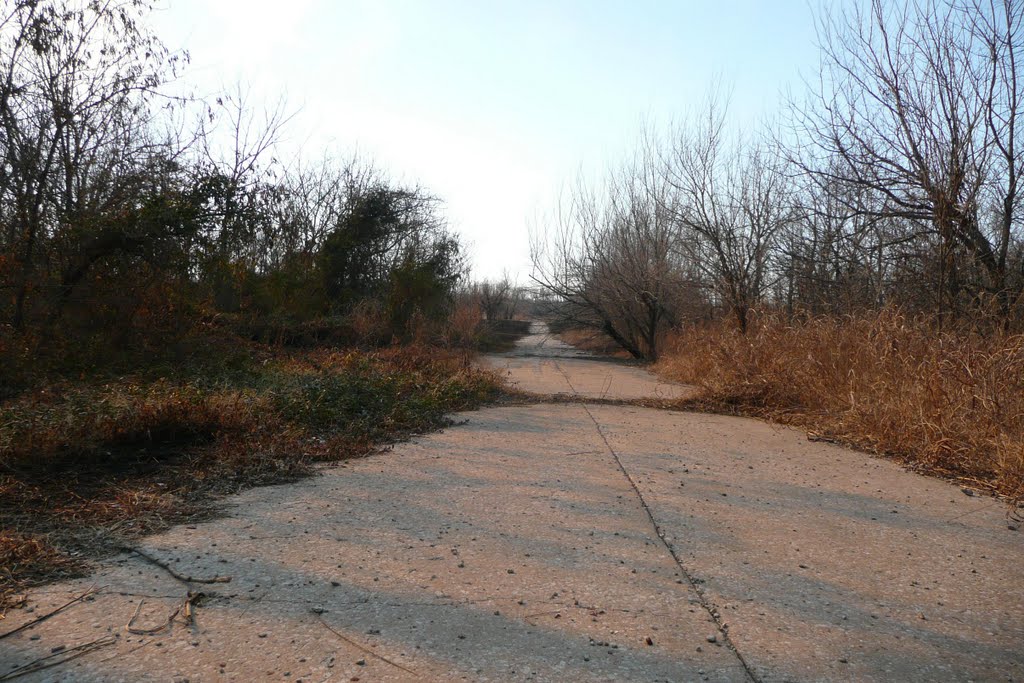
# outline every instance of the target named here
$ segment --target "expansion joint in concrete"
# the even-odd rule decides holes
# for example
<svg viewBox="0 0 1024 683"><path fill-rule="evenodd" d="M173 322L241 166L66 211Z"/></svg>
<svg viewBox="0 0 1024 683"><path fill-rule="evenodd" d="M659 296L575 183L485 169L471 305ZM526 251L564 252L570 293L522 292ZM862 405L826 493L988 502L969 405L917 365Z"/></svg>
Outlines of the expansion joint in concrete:
<svg viewBox="0 0 1024 683"><path fill-rule="evenodd" d="M581 401L580 405L593 423L602 441L615 462L619 470L629 483L657 536L688 583L698 597L699 603L716 625L722 636L723 644L732 651L753 683L761 683L756 672L731 639L718 610L705 593L697 580L686 567L658 523L651 509L635 481L623 464L618 454L612 446L600 425L588 406Z"/></svg>

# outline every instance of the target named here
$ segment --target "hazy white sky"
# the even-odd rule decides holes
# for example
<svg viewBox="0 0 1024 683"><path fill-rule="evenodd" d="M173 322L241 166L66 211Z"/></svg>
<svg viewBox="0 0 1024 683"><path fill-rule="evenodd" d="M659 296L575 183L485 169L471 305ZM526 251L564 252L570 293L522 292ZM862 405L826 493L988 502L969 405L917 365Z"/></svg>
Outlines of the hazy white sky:
<svg viewBox="0 0 1024 683"><path fill-rule="evenodd" d="M155 28L169 47L189 49L193 61L184 77L208 93L245 82L256 98L287 98L289 110L298 111L284 143L316 158L330 150L343 157L357 150L397 178L417 182L445 200L450 221L469 245L476 276L496 277L505 269L525 275L529 270L527 223L551 207L561 185L582 169L598 169L617 162L628 153L644 120L666 121L700 100L716 80L730 86L735 120L748 123L776 110L779 91L817 67L812 10L805 0L223 0L162 0Z"/></svg>

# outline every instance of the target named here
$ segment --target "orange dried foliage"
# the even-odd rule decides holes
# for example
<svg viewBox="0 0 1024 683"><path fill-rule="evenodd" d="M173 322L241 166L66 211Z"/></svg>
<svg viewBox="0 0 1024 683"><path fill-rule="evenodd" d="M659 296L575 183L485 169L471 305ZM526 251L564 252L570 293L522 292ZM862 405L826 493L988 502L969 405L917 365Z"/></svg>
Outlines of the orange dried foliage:
<svg viewBox="0 0 1024 683"><path fill-rule="evenodd" d="M655 369L667 377L699 386L703 391L697 400L708 408L756 415L799 426L873 452L896 457L911 466L987 487L1018 500L1024 495L1024 335L951 331L939 333L930 320L910 318L893 309L872 315L839 318L823 317L793 323L772 314L758 315L745 336L725 322L687 328L674 334Z"/></svg>

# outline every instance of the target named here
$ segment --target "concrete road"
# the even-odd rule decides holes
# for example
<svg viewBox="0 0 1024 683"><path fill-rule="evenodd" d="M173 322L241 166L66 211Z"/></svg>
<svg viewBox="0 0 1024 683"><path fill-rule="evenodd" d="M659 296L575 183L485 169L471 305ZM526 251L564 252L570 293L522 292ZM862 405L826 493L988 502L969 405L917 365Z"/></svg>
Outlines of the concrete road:
<svg viewBox="0 0 1024 683"><path fill-rule="evenodd" d="M47 681L619 681L1024 680L1024 551L1021 533L1009 529L1002 504L846 449L809 441L798 432L751 420L579 402L489 409L459 416L460 425L294 484L252 490L232 499L226 517L147 538L141 548L186 578L232 577L228 583L184 581L133 553L104 562L90 579L49 586L30 595L34 613L14 612L0 626L4 633L97 586L99 591L40 624L0 640L0 680L16 667L83 655L18 680ZM525 391L542 392L553 386L585 386L573 363L586 364L627 396L662 385L636 368L576 358L538 356L536 336L514 355L491 363L534 362L515 377ZM189 621L180 608L188 590L201 593Z"/></svg>
<svg viewBox="0 0 1024 683"><path fill-rule="evenodd" d="M486 363L505 377L513 388L529 393L586 399L632 400L650 398L668 399L681 398L693 392L693 388L662 380L640 368L618 360L601 359L568 345L550 333L545 322L532 322L529 336L520 339L516 349L509 353L486 357Z"/></svg>

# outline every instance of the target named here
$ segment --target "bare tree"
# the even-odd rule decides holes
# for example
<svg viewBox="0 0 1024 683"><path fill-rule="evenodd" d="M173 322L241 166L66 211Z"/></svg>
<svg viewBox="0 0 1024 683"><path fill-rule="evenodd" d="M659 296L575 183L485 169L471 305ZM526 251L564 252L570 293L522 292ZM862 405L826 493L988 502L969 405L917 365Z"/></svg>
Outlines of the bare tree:
<svg viewBox="0 0 1024 683"><path fill-rule="evenodd" d="M778 155L758 142L746 144L739 138L730 138L726 133L726 109L712 94L698 118L692 119L676 130L664 160L665 175L674 191L669 209L680 227L679 239L673 244L683 259L701 272L705 281L721 299L735 319L741 331L746 331L750 310L765 297L770 277L770 261L779 233L795 218L787 178L776 162Z"/></svg>
<svg viewBox="0 0 1024 683"><path fill-rule="evenodd" d="M498 281L485 280L479 283L476 288L480 306L486 320L495 320L502 317L513 291L513 286L507 276Z"/></svg>
<svg viewBox="0 0 1024 683"><path fill-rule="evenodd" d="M857 189L872 193L881 201L846 203L842 209L874 218L898 219L918 225L938 238L937 269L940 314L963 290L974 296L983 291L998 297L1005 314L1012 298L1006 265L1016 223L1017 185L1023 158L1016 143L1020 104L1016 59L1020 50L1022 5L1012 0L916 0L907 3L872 0L867 10L836 11L821 20L822 71L820 79L812 87L811 103L791 106L797 137L810 143L792 156L825 193L842 184L856 189L833 194L838 199L861 196ZM986 203L996 206L995 220L986 219ZM971 283L977 270L980 283Z"/></svg>
<svg viewBox="0 0 1024 683"><path fill-rule="evenodd" d="M994 209L990 240L993 244L994 262L989 265L991 285L999 299L1004 316L1024 293L1024 270L1017 274L1016 282L1012 282L1008 271L1010 250L1020 226L1021 179L1024 174L1024 151L1020 144L1024 113L1024 86L1021 81L1019 58L1024 47L1024 4L1010 0L974 0L959 8L961 19L969 28L972 58L982 66L976 71L985 78L970 81L969 85L982 104L989 143L992 147L982 197L991 201Z"/></svg>
<svg viewBox="0 0 1024 683"><path fill-rule="evenodd" d="M10 3L0 22L0 174L0 208L6 225L0 248L16 260L5 285L13 290L11 321L15 328L22 328L35 275L59 272L58 295L61 301L94 261L112 252L139 247L144 240L139 236L114 229L106 219L120 211L137 212L144 190L138 169L170 170L173 153L151 133L152 104L157 88L174 69L181 56L171 53L139 23L149 5L141 0L108 0L104 2L40 1Z"/></svg>
<svg viewBox="0 0 1024 683"><path fill-rule="evenodd" d="M554 296L558 315L571 323L600 330L636 358L650 360L658 358L660 335L677 321L681 303L689 291L674 250L677 231L669 189L655 160L643 156L614 176L598 192L580 182L561 207L551 230L542 235L535 235L532 250L535 282Z"/></svg>

